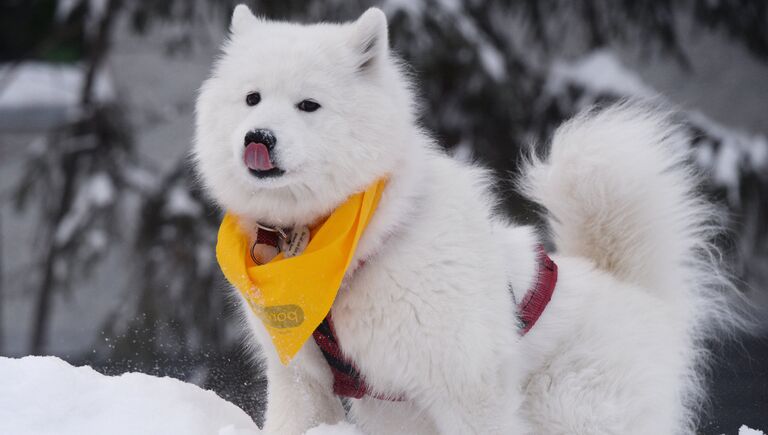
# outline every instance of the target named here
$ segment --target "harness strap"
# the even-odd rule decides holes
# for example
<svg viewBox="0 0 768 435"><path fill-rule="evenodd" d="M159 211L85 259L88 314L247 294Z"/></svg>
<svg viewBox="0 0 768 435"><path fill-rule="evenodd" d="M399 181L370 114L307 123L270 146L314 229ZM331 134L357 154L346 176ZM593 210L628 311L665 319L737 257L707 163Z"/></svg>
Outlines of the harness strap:
<svg viewBox="0 0 768 435"><path fill-rule="evenodd" d="M367 394L368 390L367 385L362 381L362 377L350 361L343 356L335 335L330 312L323 321L313 333L313 337L330 367L333 374L334 380L333 390L335 394L345 397L360 398Z"/></svg>
<svg viewBox="0 0 768 435"><path fill-rule="evenodd" d="M551 299L556 285L558 271L557 266L554 262L547 254L542 245L537 245L538 257L538 267L537 280L518 306L518 310L522 326L521 334L524 335L529 332L544 311Z"/></svg>

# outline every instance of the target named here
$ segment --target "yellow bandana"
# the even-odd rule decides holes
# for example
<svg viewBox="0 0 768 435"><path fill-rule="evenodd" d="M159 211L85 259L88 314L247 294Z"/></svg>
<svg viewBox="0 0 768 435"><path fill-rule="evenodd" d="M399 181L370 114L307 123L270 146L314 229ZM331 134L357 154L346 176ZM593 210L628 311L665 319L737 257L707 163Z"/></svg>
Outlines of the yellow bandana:
<svg viewBox="0 0 768 435"><path fill-rule="evenodd" d="M354 253L358 242L376 208L385 184L383 178L369 186L365 191L352 196L315 229L305 250L295 257L285 258L281 253L266 264L256 265L250 257L250 240L248 235L242 231L235 216L227 212L220 226L216 250L217 260L225 276L242 294L270 333L274 345L283 364L287 364L296 354L329 312Z"/></svg>

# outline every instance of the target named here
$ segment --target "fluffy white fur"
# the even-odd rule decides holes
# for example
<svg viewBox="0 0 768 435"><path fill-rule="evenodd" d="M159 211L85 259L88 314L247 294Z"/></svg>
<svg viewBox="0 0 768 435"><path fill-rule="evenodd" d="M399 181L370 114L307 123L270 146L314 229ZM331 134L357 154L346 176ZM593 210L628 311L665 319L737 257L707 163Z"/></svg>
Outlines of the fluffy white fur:
<svg viewBox="0 0 768 435"><path fill-rule="evenodd" d="M407 398L401 403L368 398L351 402L350 418L370 434L668 434L689 432L699 388L696 373L701 322L716 304L708 291L718 275L705 256L710 208L694 194L694 179L684 164L686 140L665 115L630 104L580 116L557 131L547 161L533 161L522 184L527 192L549 210L560 274L553 300L531 332L521 338L516 321L516 304L535 280L535 247L540 239L532 228L509 225L495 213L487 171L446 157L418 127L409 82L388 49L386 17L374 8L352 23L303 25L258 19L243 5L233 15L231 36L200 93L194 154L202 180L215 201L238 215L247 229L255 222L286 227L313 223L377 178L387 176L390 181L355 256L366 264L348 274L332 309L340 345L377 393ZM334 423L345 418L345 411L331 390L332 373L311 339L288 366L281 365L264 328L243 302L243 312L266 361L269 384L265 431L271 434L299 434L320 423ZM286 174L262 180L251 175L242 162L244 134L254 128L270 128L278 138L273 158ZM310 97L323 106L313 114L298 111L295 104ZM263 101L253 108L244 104L247 92L260 91Z"/></svg>

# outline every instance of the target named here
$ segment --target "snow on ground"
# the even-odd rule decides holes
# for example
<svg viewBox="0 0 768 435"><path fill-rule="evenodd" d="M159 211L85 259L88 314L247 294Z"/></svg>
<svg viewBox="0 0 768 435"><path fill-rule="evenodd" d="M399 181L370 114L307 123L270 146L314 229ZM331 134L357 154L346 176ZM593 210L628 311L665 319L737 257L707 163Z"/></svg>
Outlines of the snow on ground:
<svg viewBox="0 0 768 435"><path fill-rule="evenodd" d="M257 426L245 412L211 392L172 378L160 378L138 373L130 373L114 377L101 375L89 367L74 367L56 357L26 357L21 359L0 358L0 433L15 434L54 434L68 435L125 434L252 435L260 433Z"/></svg>
<svg viewBox="0 0 768 435"><path fill-rule="evenodd" d="M339 423L334 425L329 425L323 424L306 432L305 435L365 435L356 428L356 427L348 423ZM745 435L763 435L762 433L756 434L749 433Z"/></svg>
<svg viewBox="0 0 768 435"><path fill-rule="evenodd" d="M20 435L126 435L130 434L161 435L258 435L262 432L245 412L211 392L173 378L161 378L139 373L129 373L113 377L103 375L88 367L74 367L55 357L28 357L17 359L0 357L0 433ZM308 435L359 435L358 431L351 425L343 423L332 426L323 425L307 432Z"/></svg>
<svg viewBox="0 0 768 435"><path fill-rule="evenodd" d="M136 435L261 435L261 431L244 411L209 391L173 378L161 378L139 373L129 373L112 377L103 375L86 366L74 367L56 357L28 357L17 359L0 357L0 433L19 435ZM333 425L321 425L306 432L306 435L363 435L356 427L346 422ZM738 435L765 435L763 431L752 429L744 425L738 431Z"/></svg>

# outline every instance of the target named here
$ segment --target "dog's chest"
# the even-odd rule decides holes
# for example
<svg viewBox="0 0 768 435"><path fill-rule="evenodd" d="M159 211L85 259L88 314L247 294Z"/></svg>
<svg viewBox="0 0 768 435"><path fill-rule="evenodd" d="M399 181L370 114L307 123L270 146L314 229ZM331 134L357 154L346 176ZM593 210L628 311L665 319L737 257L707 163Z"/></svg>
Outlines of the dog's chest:
<svg viewBox="0 0 768 435"><path fill-rule="evenodd" d="M380 392L399 394L405 386L399 381L403 374L403 361L410 357L414 343L408 342L411 336L422 332L415 329L414 320L425 314L420 306L415 304L408 295L414 285L411 275L383 262L378 262L364 266L345 282L332 309L332 313L336 334L342 353L358 370L368 385ZM410 330L412 334L403 333Z"/></svg>
<svg viewBox="0 0 768 435"><path fill-rule="evenodd" d="M372 345L381 346L387 346L385 338L395 333L395 329L400 314L404 309L403 305L408 303L402 296L402 283L385 270L381 270L380 264L365 264L344 282L332 309L332 313L339 340L344 346L344 353L351 355L357 355L362 353L362 348L366 348ZM377 338L382 342L371 343L373 338Z"/></svg>
<svg viewBox="0 0 768 435"><path fill-rule="evenodd" d="M443 350L466 344L455 342L468 334L456 334L463 324L472 324L474 330L495 330L514 331L514 311L508 289L507 275L502 264L502 252L486 226L462 225L450 219L420 219L410 223L407 230L392 237L344 282L332 307L332 316L337 339L342 353L358 370L368 385L379 393L400 395L409 391L415 379L423 378L431 361L447 361L456 356ZM450 218L456 214L444 213Z"/></svg>

